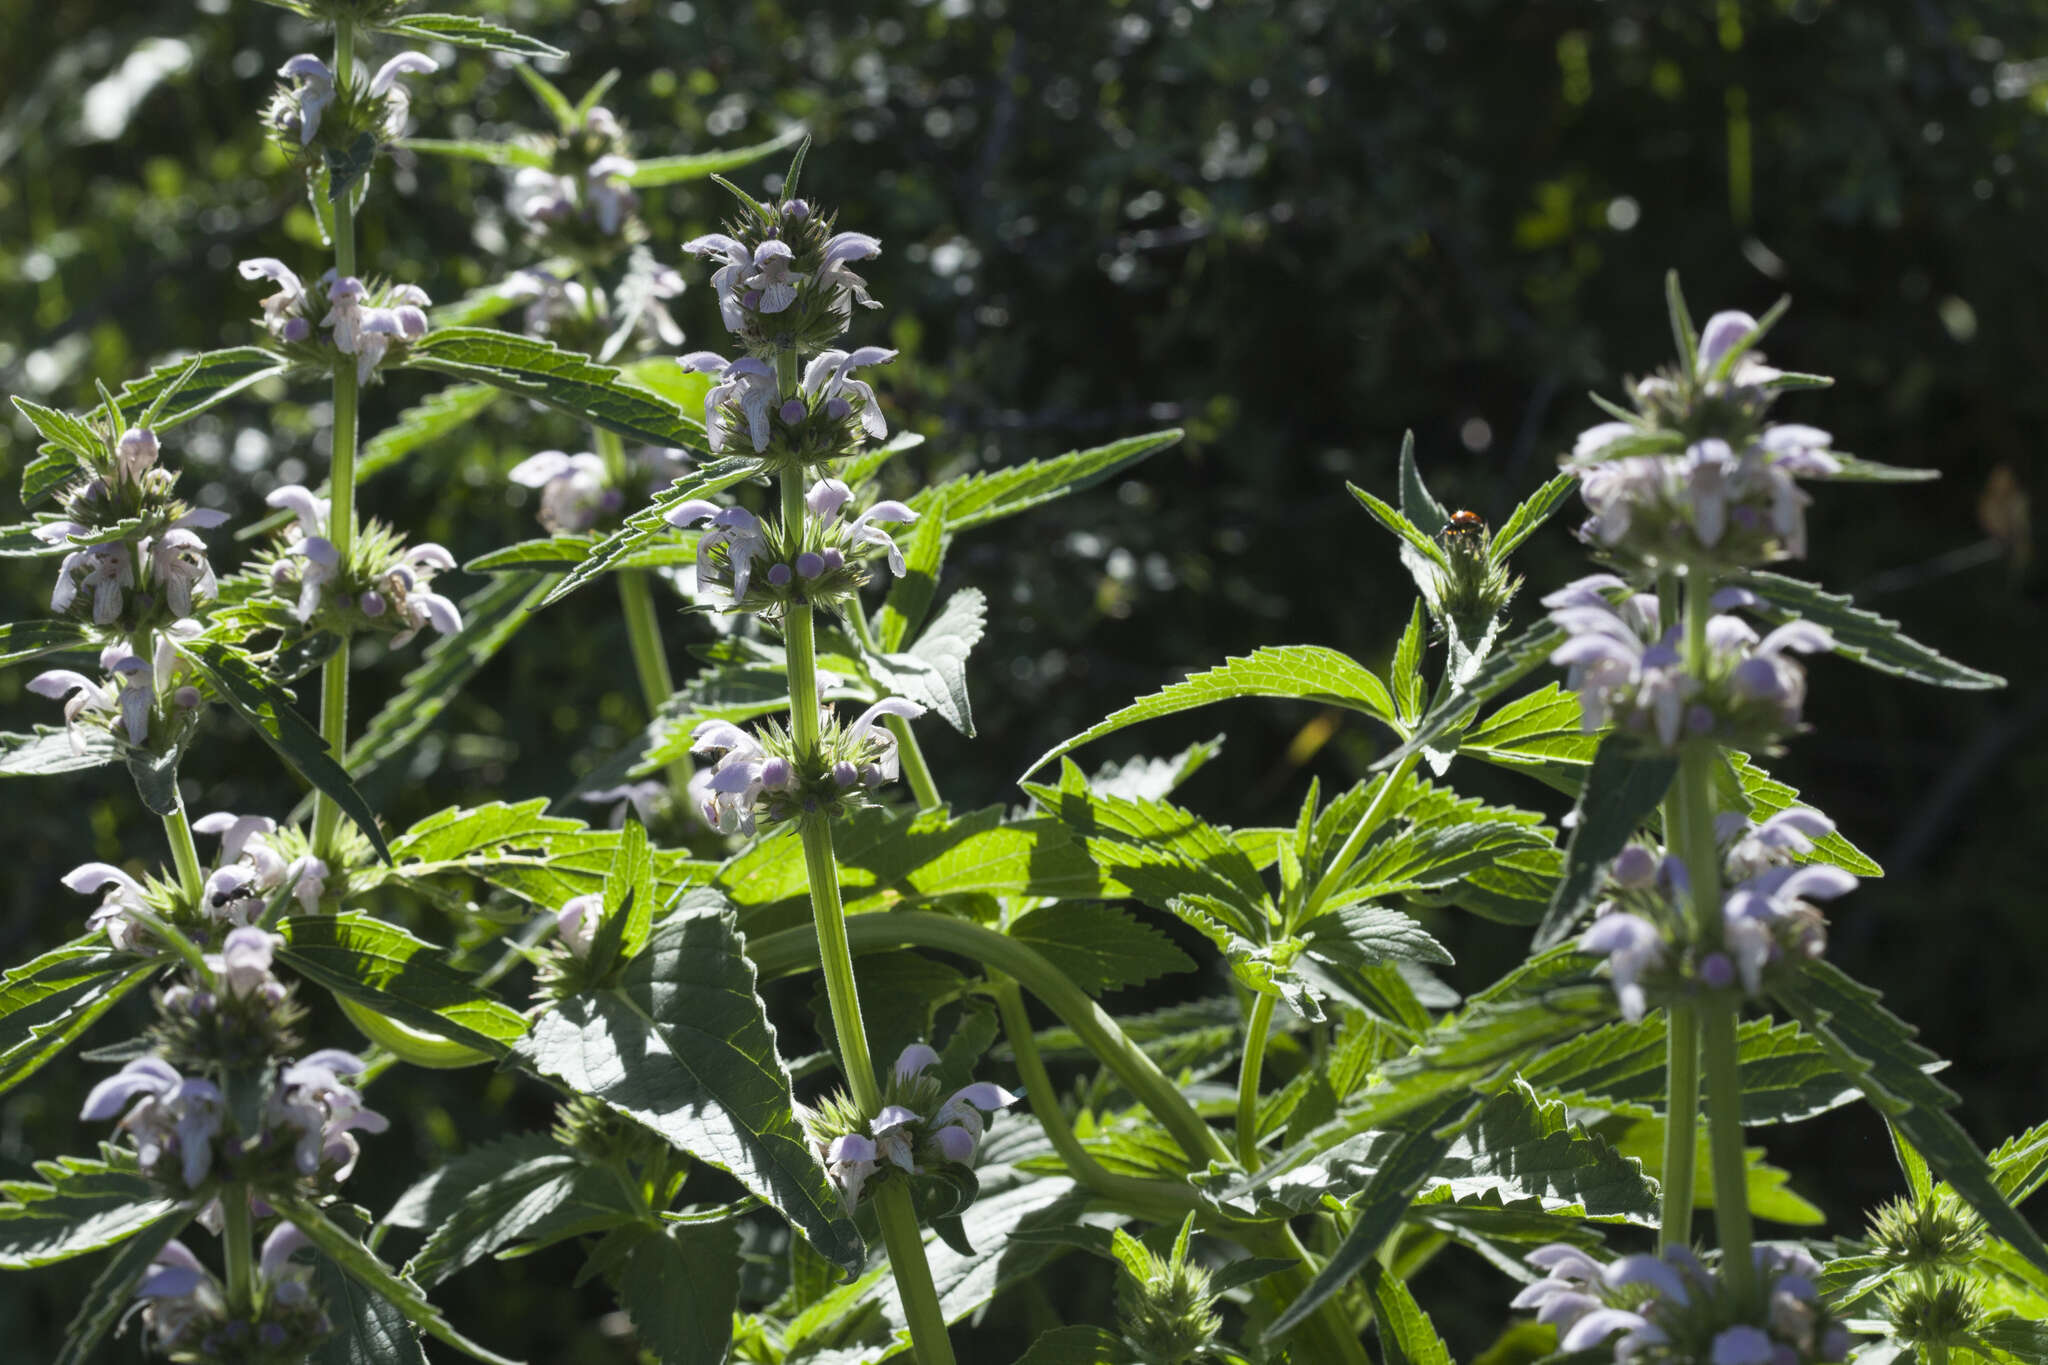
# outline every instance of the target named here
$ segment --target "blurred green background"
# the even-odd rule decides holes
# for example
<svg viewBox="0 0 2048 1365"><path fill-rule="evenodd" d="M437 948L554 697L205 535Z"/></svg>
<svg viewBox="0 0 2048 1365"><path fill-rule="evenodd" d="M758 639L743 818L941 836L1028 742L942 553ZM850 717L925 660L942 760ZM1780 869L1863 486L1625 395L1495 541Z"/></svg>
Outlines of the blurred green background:
<svg viewBox="0 0 2048 1365"><path fill-rule="evenodd" d="M1271 0L874 0L867 4L524 0L471 6L571 51L555 76L572 95L616 67L612 106L647 156L759 142L799 118L817 135L805 190L886 245L869 275L887 310L858 319L856 337L902 348L882 382L892 423L929 436L909 473L998 465L1178 424L1189 439L1121 481L961 542L946 579L990 594L991 629L971 668L981 739L922 729L943 789L961 807L1011 800L1024 762L1130 697L1262 643L1325 643L1384 664L1411 600L1392 545L1343 492L1345 479L1387 492L1405 427L1440 498L1498 519L1598 414L1586 398L1666 359L1661 275L1678 268L1697 314L1794 297L1771 357L1840 381L1783 409L1868 457L1941 469L1936 485L1828 490L1813 510L1813 573L1961 659L2012 679L2005 692L1942 695L1830 661L1813 668L1809 734L1774 765L1891 873L1836 907L1832 956L1922 1027L1985 1145L2048 1115L2041 840L2048 793L2042 587L2027 522L2048 398L2048 6L1975 0L1889 4ZM257 292L233 274L237 258L275 254L318 274L321 251L302 195L254 123L283 57L327 45L296 18L252 0L0 0L0 391L71 406L179 350L252 342ZM592 593L541 616L374 796L399 824L449 803L560 793L619 746L641 716L610 594ZM0 957L13 962L76 933L88 906L55 879L86 858L156 860L161 840L120 772L0 787ZM1310 775L1348 784L1382 751L1384 735L1301 708L1244 703L1125 735L1084 760L1167 750L1226 729L1228 748L1183 794L1211 818L1247 825L1288 821ZM493 167L405 159L379 170L359 258L447 301L526 260ZM532 450L583 443L571 424L508 404L365 488L365 508L466 557L534 533L531 500L501 476ZM165 443L204 500L250 514L273 484L322 477L325 395L304 389L209 414ZM470 1272L450 1285L455 1314L485 1340L542 1362L625 1359L568 1254ZM480 1072L379 1083L398 1127L373 1143L352 1193L377 1209L448 1146L547 1121L543 1098ZM1897 1183L1880 1126L1863 1109L1759 1137L1845 1234ZM414 88L418 135L499 137L541 121L531 94L496 60L465 55ZM0 1178L92 1139L69 1119L97 1067L71 1059L0 1101ZM284 811L293 795L268 756L219 728L183 769L193 808ZM1503 1283L1446 1263L1417 1283L1462 1357L1505 1318ZM10 1343L49 1343L90 1279L71 1268L4 1282L0 1331ZM721 191L693 184L643 195L658 256L724 214ZM1525 936L1487 923L1446 921L1461 986L1485 981L1520 954ZM1581 570L1573 506L1521 556L1532 598ZM723 343L704 270L686 264L686 350ZM0 564L10 620L42 612L47 561ZM53 718L18 668L0 676L0 725ZM399 374L370 396L368 431L430 388ZM1544 790L1465 771L1472 790L1556 811ZM1103 1289L1073 1274L1061 1309L1101 1321ZM33 447L13 417L0 425L0 467L14 473ZM409 664L390 660L357 682L361 715ZM707 626L675 616L676 663Z"/></svg>

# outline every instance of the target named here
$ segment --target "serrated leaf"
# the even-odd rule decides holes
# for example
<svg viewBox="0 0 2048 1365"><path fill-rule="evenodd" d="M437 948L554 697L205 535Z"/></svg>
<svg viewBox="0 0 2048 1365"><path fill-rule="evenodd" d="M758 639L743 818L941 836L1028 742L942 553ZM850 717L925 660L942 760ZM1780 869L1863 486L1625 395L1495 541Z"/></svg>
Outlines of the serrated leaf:
<svg viewBox="0 0 2048 1365"><path fill-rule="evenodd" d="M546 814L547 799L537 798L514 805L496 803L474 808L450 808L423 819L392 843L394 863L388 868L356 872L358 878L370 878L363 890L384 880L397 880L432 895L450 881L466 886L474 877L542 908L555 909L574 896L600 891L619 843L617 831L591 829L580 820ZM711 872L710 866L692 862L684 852L662 851L653 855L659 896L663 901L683 886L701 884Z"/></svg>
<svg viewBox="0 0 2048 1365"><path fill-rule="evenodd" d="M871 626L876 648L885 652L899 650L907 637L921 625L931 604L948 541L941 517L922 517L914 525L902 543L906 572L894 581Z"/></svg>
<svg viewBox="0 0 2048 1365"><path fill-rule="evenodd" d="M1428 565L1447 573L1450 565L1442 547L1434 536L1417 526L1394 507L1354 484L1346 484L1348 491L1381 525L1399 539ZM1418 588L1428 594L1436 591L1434 581L1418 574Z"/></svg>
<svg viewBox="0 0 2048 1365"><path fill-rule="evenodd" d="M1072 1325L1043 1331L1014 1365L1126 1365L1134 1358L1132 1349L1118 1336L1104 1328L1090 1325Z"/></svg>
<svg viewBox="0 0 2048 1365"><path fill-rule="evenodd" d="M1296 645L1262 648L1139 699L1040 756L1023 772L1026 777L1080 746L1137 723L1227 700L1254 697L1312 701L1360 712L1393 726L1397 723L1391 694L1377 676L1345 654L1319 646Z"/></svg>
<svg viewBox="0 0 2048 1365"><path fill-rule="evenodd" d="M602 980L619 961L632 958L644 943L654 916L654 886L651 857L644 825L630 815L623 826L611 866L606 875L600 916L593 929L586 965L594 979Z"/></svg>
<svg viewBox="0 0 2048 1365"><path fill-rule="evenodd" d="M442 1169L460 1171L459 1197L448 1199L445 1217L434 1223L427 1241L407 1265L407 1273L428 1286L561 1222L565 1213L586 1232L644 1216L629 1203L614 1170L585 1161L550 1140L536 1136L492 1145Z"/></svg>
<svg viewBox="0 0 2048 1365"><path fill-rule="evenodd" d="M75 736L60 728L39 726L30 734L0 733L0 777L43 776L90 769L106 765L121 757L121 747L108 730L95 726L80 729Z"/></svg>
<svg viewBox="0 0 2048 1365"><path fill-rule="evenodd" d="M1398 459L1399 471L1399 511L1403 517L1421 524L1444 525L1450 520L1450 509L1436 499L1427 487L1420 473L1414 450L1414 436L1412 430L1404 432Z"/></svg>
<svg viewBox="0 0 2048 1365"><path fill-rule="evenodd" d="M573 104L557 86L530 64L522 63L514 68L515 72L556 120L560 131L567 133L576 128L581 121Z"/></svg>
<svg viewBox="0 0 2048 1365"><path fill-rule="evenodd" d="M729 1347L740 1285L740 1238L730 1225L690 1226L673 1224L663 1228L639 1227L620 1234L624 1244L606 1260L603 1272L632 1323L641 1348L664 1365L723 1365Z"/></svg>
<svg viewBox="0 0 2048 1365"><path fill-rule="evenodd" d="M1384 1365L1454 1365L1452 1358L1429 1316L1421 1309L1404 1283L1394 1277L1380 1262L1367 1262L1363 1276L1364 1287L1371 1301L1380 1339Z"/></svg>
<svg viewBox="0 0 2048 1365"><path fill-rule="evenodd" d="M1984 1219L1988 1227L2040 1267L2048 1268L2048 1247L2026 1219L2014 1210L1997 1184L1990 1165L1948 1110L1957 1097L1926 1072L1934 1057L1914 1040L1916 1031L1882 1008L1877 992L1864 987L1821 958L1799 958L1786 970L1773 971L1767 983L1769 992L1810 1031L1833 1048L1865 1095Z"/></svg>
<svg viewBox="0 0 2048 1365"><path fill-rule="evenodd" d="M1091 858L1140 900L1158 909L1181 913L1175 902L1191 896L1213 901L1235 931L1262 944L1268 922L1277 919L1258 871L1225 831L1168 802L1128 800L1091 791L1069 759L1059 788L1024 783L1024 791L1082 840Z"/></svg>
<svg viewBox="0 0 2048 1365"><path fill-rule="evenodd" d="M1011 924L1010 936L1030 944L1079 986L1092 995L1141 984L1165 974L1193 971L1196 964L1161 932L1110 906L1076 901L1057 901L1030 911Z"/></svg>
<svg viewBox="0 0 2048 1365"><path fill-rule="evenodd" d="M1896 622L1855 606L1848 597L1828 593L1809 583L1759 569L1729 576L1728 585L1747 589L1761 600L1755 611L1773 621L1804 619L1826 628L1834 637L1833 653L1879 671L1935 686L1961 690L1986 690L2005 686L2005 679L1960 664L1903 634Z"/></svg>
<svg viewBox="0 0 2048 1365"><path fill-rule="evenodd" d="M381 148L377 136L365 130L344 151L328 146L321 149L327 180L326 198L330 204L338 204L360 185L366 185L368 175Z"/></svg>
<svg viewBox="0 0 2048 1365"><path fill-rule="evenodd" d="M161 1197L157 1188L130 1163L126 1168L91 1159L67 1158L59 1163L46 1163L40 1168L51 1183L39 1185L12 1184L0 1206L0 1270L20 1270L48 1265L115 1246L181 1209L181 1201Z"/></svg>
<svg viewBox="0 0 2048 1365"><path fill-rule="evenodd" d="M728 1172L798 1226L823 1255L851 1269L862 1262L861 1241L842 1213L795 1117L789 1077L775 1051L775 1034L754 991L754 970L723 897L700 893L684 898L610 988L565 999L541 1014L516 1050L529 1064L655 1130L680 1149Z"/></svg>
<svg viewBox="0 0 2048 1365"><path fill-rule="evenodd" d="M294 1193L278 1189L266 1189L265 1196L281 1215L301 1231L319 1252L328 1257L350 1278L384 1298L427 1334L486 1365L520 1365L466 1338L453 1328L413 1282L400 1276L358 1240L328 1219L318 1207Z"/></svg>
<svg viewBox="0 0 2048 1365"><path fill-rule="evenodd" d="M1348 966L1371 965L1388 961L1411 961L1449 965L1453 960L1451 954L1412 917L1400 911L1373 905L1353 905L1318 916L1305 934L1306 952L1319 960Z"/></svg>
<svg viewBox="0 0 2048 1365"><path fill-rule="evenodd" d="M2000 1190L2015 1205L2025 1200L2048 1182L2048 1121L2000 1144L1988 1158Z"/></svg>
<svg viewBox="0 0 2048 1365"><path fill-rule="evenodd" d="M380 858L389 863L391 854L373 812L317 731L298 712L293 696L272 682L247 655L217 640L173 641L181 656L196 666L217 693L291 769L329 797L358 826Z"/></svg>
<svg viewBox="0 0 2048 1365"><path fill-rule="evenodd" d="M76 622L60 619L23 622L0 625L0 666L65 651L85 651L97 644L97 636Z"/></svg>
<svg viewBox="0 0 2048 1365"><path fill-rule="evenodd" d="M565 58L567 53L551 45L518 32L472 16L425 13L407 13L379 27L381 31L400 37L448 43L455 46L509 54L522 57Z"/></svg>
<svg viewBox="0 0 2048 1365"><path fill-rule="evenodd" d="M1420 671L1427 640L1427 614L1422 600L1418 598L1412 610L1410 620L1398 644L1389 671L1388 684L1394 698L1397 716L1404 726L1411 726L1420 719L1423 707L1424 686Z"/></svg>
<svg viewBox="0 0 2048 1365"><path fill-rule="evenodd" d="M1445 747L1444 738L1462 730L1479 708L1543 664L1564 637L1564 632L1545 618L1534 623L1514 639L1489 651L1476 670L1462 680L1448 698L1434 706L1398 749L1381 757L1373 764L1375 771L1391 768L1428 749Z"/></svg>
<svg viewBox="0 0 2048 1365"><path fill-rule="evenodd" d="M982 637L987 601L979 589L968 588L956 591L907 652L867 656L878 686L935 711L955 729L970 738L975 733L966 682L966 657Z"/></svg>
<svg viewBox="0 0 2048 1365"><path fill-rule="evenodd" d="M1716 789L1723 809L1741 809L1757 824L1780 812L1801 804L1798 790L1771 776L1740 750L1722 750L1725 762L1716 769ZM1826 861L1864 878L1882 878L1883 868L1836 830L1816 840L1814 852L1800 861Z"/></svg>
<svg viewBox="0 0 2048 1365"><path fill-rule="evenodd" d="M1569 497L1578 482L1572 474L1558 474L1521 503L1490 539L1489 558L1493 564L1501 564L1531 535L1543 525Z"/></svg>
<svg viewBox="0 0 2048 1365"><path fill-rule="evenodd" d="M63 1346L53 1365L85 1365L95 1359L100 1343L131 1308L135 1290L163 1248L179 1235L198 1211L188 1207L163 1217L128 1239L109 1261L83 1299L81 1306L64 1333Z"/></svg>
<svg viewBox="0 0 2048 1365"><path fill-rule="evenodd" d="M1827 1221L1821 1210L1791 1189L1787 1170L1769 1164L1762 1148L1745 1147L1745 1204L1755 1218L1793 1226L1818 1227ZM1645 1170L1660 1176L1666 1133L1666 1119L1652 1119L1632 1124L1615 1138L1616 1149L1641 1161ZM1715 1209L1717 1197L1711 1158L1711 1141L1708 1127L1703 1118L1696 1128L1694 1179L1695 1209Z"/></svg>
<svg viewBox="0 0 2048 1365"><path fill-rule="evenodd" d="M524 1017L447 964L439 949L402 928L358 911L331 916L297 916L278 924L288 943L278 954L294 971L335 994L356 1000L409 1026L493 1056L502 1056L525 1033Z"/></svg>
<svg viewBox="0 0 2048 1365"><path fill-rule="evenodd" d="M616 369L541 340L481 328L451 328L432 331L408 350L407 367L435 370L468 380L486 383L546 405L640 443L703 451L705 440L701 423L652 391L627 382Z"/></svg>
<svg viewBox="0 0 2048 1365"><path fill-rule="evenodd" d="M76 457L80 464L90 466L104 460L108 454L103 437L86 421L63 411L38 404L19 396L14 396L11 401L49 443L65 453Z"/></svg>
<svg viewBox="0 0 2048 1365"><path fill-rule="evenodd" d="M1677 760L1663 757L1641 757L1632 752L1636 741L1625 735L1611 735L1602 742L1590 768L1577 807L1577 821L1566 844L1564 873L1533 941L1537 949L1553 947L1569 935L1597 897L1609 865L1660 804L1677 773Z"/></svg>
<svg viewBox="0 0 2048 1365"><path fill-rule="evenodd" d="M1184 433L1178 427L1123 439L1109 445L967 476L925 489L909 502L919 514L939 517L949 533L975 528L1095 485L1179 441Z"/></svg>
<svg viewBox="0 0 2048 1365"><path fill-rule="evenodd" d="M1826 482L1891 484L1928 482L1942 477L1939 469L1912 467L1903 467L1861 458L1838 451L1830 451L1831 455L1841 468L1835 473L1808 477L1813 477Z"/></svg>
<svg viewBox="0 0 2048 1365"><path fill-rule="evenodd" d="M745 146L700 153L640 159L625 180L634 187L653 187L701 179L752 164L803 139L809 132L805 124L797 123L765 141Z"/></svg>
<svg viewBox="0 0 2048 1365"><path fill-rule="evenodd" d="M109 1009L165 965L161 960L113 950L96 934L45 953L0 975L0 1094L20 1084L79 1037Z"/></svg>
<svg viewBox="0 0 2048 1365"><path fill-rule="evenodd" d="M152 369L146 376L125 383L117 395L124 409L146 408L154 405L165 390L175 385L177 392L158 409L153 428L160 433L174 427L265 380L285 374L291 366L275 353L255 347L236 347L174 359Z"/></svg>
<svg viewBox="0 0 2048 1365"><path fill-rule="evenodd" d="M620 528L594 546L554 589L543 605L559 601L654 542L676 540L681 534L664 519L667 512L687 500L709 497L759 474L759 462L748 459L723 459L701 466L660 495L648 506L630 516Z"/></svg>
<svg viewBox="0 0 2048 1365"><path fill-rule="evenodd" d="M350 1278L330 1258L315 1257L313 1291L335 1331L315 1347L308 1359L309 1365L429 1365L417 1331L398 1308Z"/></svg>

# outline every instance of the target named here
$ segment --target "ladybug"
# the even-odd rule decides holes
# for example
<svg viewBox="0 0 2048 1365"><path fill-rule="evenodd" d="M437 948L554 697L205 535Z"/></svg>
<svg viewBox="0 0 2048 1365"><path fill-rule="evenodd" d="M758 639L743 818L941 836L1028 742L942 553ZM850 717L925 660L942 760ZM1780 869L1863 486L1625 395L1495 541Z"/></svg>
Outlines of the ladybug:
<svg viewBox="0 0 2048 1365"><path fill-rule="evenodd" d="M1480 515L1470 510L1458 510L1452 514L1449 520L1439 533L1445 540L1460 539L1477 535L1486 530L1486 523Z"/></svg>

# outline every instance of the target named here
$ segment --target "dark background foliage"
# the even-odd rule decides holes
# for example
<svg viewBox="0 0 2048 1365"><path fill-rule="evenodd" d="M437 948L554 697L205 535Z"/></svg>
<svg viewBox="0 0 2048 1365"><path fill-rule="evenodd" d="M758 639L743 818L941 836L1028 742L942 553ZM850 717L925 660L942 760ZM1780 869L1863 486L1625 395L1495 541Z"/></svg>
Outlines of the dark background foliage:
<svg viewBox="0 0 2048 1365"><path fill-rule="evenodd" d="M1383 664L1411 595L1392 548L1342 491L1345 479L1387 492L1401 431L1410 426L1439 497L1498 518L1597 414L1585 398L1665 359L1661 274L1678 267L1698 314L1795 298L1771 355L1841 382L1787 405L1859 454L1943 471L1936 485L1827 491L1813 511L1814 574L2013 685L2001 693L1939 695L1830 661L1813 669L1809 734L1775 765L1890 871L1837 909L1832 955L1923 1028L1987 1146L2048 1112L2038 839L2048 791L2041 576L2031 565L2026 496L2039 480L2048 183L2048 13L2019 3L1640 3L976 0L864 4L521 0L477 6L571 50L569 92L617 67L613 106L648 156L755 142L800 117L818 136L806 188L887 247L870 275L888 310L862 321L904 352L884 379L892 420L932 438L910 465L929 473L1058 453L1157 425L1185 425L1189 439L1124 480L962 543L947 578L990 593L992 629L972 668L982 737L971 744L924 726L941 785L959 807L1009 800L1024 762L1133 695L1263 643L1321 642ZM283 56L325 43L283 12L244 0L0 2L0 391L71 405L178 350L251 341L255 293L232 273L241 256L321 257L305 201L253 123ZM640 718L621 627L599 591L543 615L375 795L398 824L449 803L560 792L619 745ZM117 770L1 792L0 954L12 962L75 933L87 907L55 878L85 858L156 860L161 844ZM1309 776L1355 781L1386 737L1305 709L1243 703L1105 743L1089 762L1229 732L1226 752L1183 795L1211 817L1245 825L1288 821ZM365 489L366 509L467 556L531 534L531 506L501 476L532 449L580 443L567 424L504 405ZM360 259L448 299L501 275L517 241L495 169L409 159L379 171ZM191 424L166 444L206 500L248 514L275 482L320 478L328 411L305 389ZM545 1101L501 1077L464 1073L391 1083L378 1099L402 1119L354 1180L356 1197L379 1209L440 1150L546 1120ZM487 1340L544 1361L619 1359L564 1254L458 1279L454 1312ZM1761 1139L1845 1233L1896 1183L1879 1125L1862 1109ZM414 124L426 136L502 136L541 113L503 66L467 56L419 87ZM68 1119L96 1068L71 1060L0 1102L0 1176L90 1139ZM194 808L283 811L292 795L262 751L224 737L185 765ZM0 1331L36 1359L88 1281L78 1271L9 1280ZM1462 1356L1502 1320L1500 1284L1445 1267L1420 1284ZM1487 923L1446 921L1461 986L1484 981L1521 953L1523 936ZM724 212L718 190L692 185L645 195L659 255ZM1532 598L1582 569L1564 515L1521 556ZM720 342L710 292L695 269L680 312L694 346ZM5 567L9 619L40 613L46 564ZM7 727L50 718L18 668L0 677ZM368 430L427 390L401 375L371 395ZM1547 793L1475 772L1461 779L1491 797L1544 806ZM21 422L0 425L0 463L16 471L30 449ZM359 711L395 685L396 660L359 680ZM1075 1282L1070 1314L1100 1313L1099 1296ZM708 631L676 617L674 652Z"/></svg>

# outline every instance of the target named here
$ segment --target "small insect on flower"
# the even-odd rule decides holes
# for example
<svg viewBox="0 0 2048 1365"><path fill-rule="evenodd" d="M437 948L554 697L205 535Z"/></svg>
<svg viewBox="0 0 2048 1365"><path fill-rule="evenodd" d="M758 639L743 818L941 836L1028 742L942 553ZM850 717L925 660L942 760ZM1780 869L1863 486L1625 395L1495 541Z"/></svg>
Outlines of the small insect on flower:
<svg viewBox="0 0 2048 1365"><path fill-rule="evenodd" d="M1488 528L1485 521L1478 513L1468 510L1459 510L1453 513L1440 532L1440 537L1448 542L1462 541L1484 534Z"/></svg>

